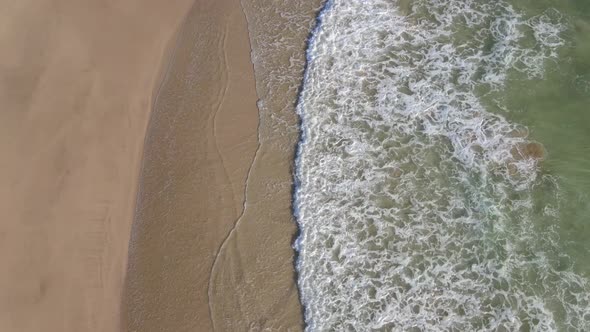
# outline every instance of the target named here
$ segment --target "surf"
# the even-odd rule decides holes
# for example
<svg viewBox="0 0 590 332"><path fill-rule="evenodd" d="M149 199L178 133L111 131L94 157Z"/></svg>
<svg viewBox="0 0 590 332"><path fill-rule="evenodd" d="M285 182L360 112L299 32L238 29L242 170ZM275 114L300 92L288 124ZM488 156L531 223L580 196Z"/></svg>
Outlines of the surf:
<svg viewBox="0 0 590 332"><path fill-rule="evenodd" d="M555 60L567 41L562 37L569 27L568 19L552 7L533 15L521 12L505 1L328 1L309 43L307 69L297 108L301 121L302 135L296 160L295 214L301 233L296 242L298 281L308 330L525 330L588 329L590 322L590 285L587 278L573 270L568 255L562 250L557 229L562 191L559 179L542 169L548 153L543 144L531 137L528 128L505 117L507 81L543 79L548 63Z"/></svg>

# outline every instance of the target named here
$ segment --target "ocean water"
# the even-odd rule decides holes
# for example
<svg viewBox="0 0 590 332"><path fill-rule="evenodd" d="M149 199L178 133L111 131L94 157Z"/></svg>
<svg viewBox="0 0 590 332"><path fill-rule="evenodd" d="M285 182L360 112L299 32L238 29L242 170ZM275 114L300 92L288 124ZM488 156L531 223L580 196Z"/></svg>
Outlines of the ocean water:
<svg viewBox="0 0 590 332"><path fill-rule="evenodd" d="M307 68L297 109L303 125L296 162L295 214L301 233L296 241L298 280L308 331L590 331L590 1L580 0L329 0L320 14L309 44Z"/></svg>

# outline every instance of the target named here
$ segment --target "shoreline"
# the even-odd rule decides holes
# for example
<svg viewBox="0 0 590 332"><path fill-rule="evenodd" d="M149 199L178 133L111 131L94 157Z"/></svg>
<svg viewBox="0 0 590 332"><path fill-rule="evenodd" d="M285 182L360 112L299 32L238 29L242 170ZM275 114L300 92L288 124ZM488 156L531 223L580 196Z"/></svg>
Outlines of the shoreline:
<svg viewBox="0 0 590 332"><path fill-rule="evenodd" d="M124 302L126 310L124 322L128 330L238 330L248 327L255 330L272 329L295 331L303 329L303 317L297 289L292 246L296 228L291 211L294 154L298 133L295 103L305 63L305 44L321 0L303 4L256 4L227 0L213 5L204 1L196 1L182 29L180 56L172 60L171 78L164 83L152 115L153 119L147 133L141 182L129 253L129 264ZM273 26L291 28L282 34L289 42L280 46L274 43ZM220 95L231 101L215 111L215 102ZM223 32L233 15L231 31ZM170 122L173 117L182 117L182 122ZM176 152L166 151L165 146L174 146ZM284 13L290 13L295 20L287 18ZM200 126L207 118L209 125Z"/></svg>
<svg viewBox="0 0 590 332"><path fill-rule="evenodd" d="M321 27L322 23L323 15L329 9L332 4L333 0L325 0L317 12L314 21L313 26L308 35L305 42L305 61L301 83L298 90L295 105L295 110L297 117L299 132L293 158L293 186L291 195L292 213L294 221L297 226L297 230L293 237L293 245L294 253L293 262L295 273L295 280L297 287L299 299L301 307L301 314L304 326L308 327L307 317L305 310L305 304L302 298L302 292L298 282L300 270L300 257L301 244L300 244L302 229L299 220L299 210L297 204L297 192L300 184L299 175L299 167L301 148L305 141L305 133L303 125L303 119L298 109L301 103L303 90L308 78L308 68L311 60L310 47L314 40L315 36Z"/></svg>
<svg viewBox="0 0 590 332"><path fill-rule="evenodd" d="M305 44L322 1L315 0L304 3L285 3L263 4L243 3L249 28L261 124L259 134L261 144L258 157L254 162L248 185L249 201L241 221L228 239L228 245L220 254L220 263L214 273L213 293L218 294L213 303L216 308L217 321L223 323L221 330L238 330L244 326L257 330L274 330L297 331L304 329L302 306L299 301L294 264L293 240L297 229L292 213L293 163L299 130L295 110L297 95L301 82L305 60ZM282 31L281 35L287 42L277 41L271 31ZM231 319L225 319L221 313L231 313Z"/></svg>

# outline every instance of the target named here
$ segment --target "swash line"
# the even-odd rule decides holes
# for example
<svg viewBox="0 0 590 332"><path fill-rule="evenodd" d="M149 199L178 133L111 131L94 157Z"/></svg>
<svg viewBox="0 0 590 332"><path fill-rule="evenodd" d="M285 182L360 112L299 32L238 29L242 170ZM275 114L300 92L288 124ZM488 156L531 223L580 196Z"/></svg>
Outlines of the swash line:
<svg viewBox="0 0 590 332"><path fill-rule="evenodd" d="M230 238L237 228L245 213L247 207L248 187L249 179L261 145L260 134L260 127L261 123L260 114L260 110L258 110L258 114L257 137L257 144L253 159L249 166L245 182L244 193L243 208L240 214L234 223L232 228L222 242L215 256L210 272L208 284L208 295L209 317L211 322L212 330L215 331L215 322L213 318L213 307L211 306L212 292L212 284L213 274L217 267L219 257L225 248ZM244 15L247 25L247 17L245 14L241 1L240 2L240 6L242 13ZM225 48L224 50L224 56L226 56ZM249 35L249 28L248 33Z"/></svg>

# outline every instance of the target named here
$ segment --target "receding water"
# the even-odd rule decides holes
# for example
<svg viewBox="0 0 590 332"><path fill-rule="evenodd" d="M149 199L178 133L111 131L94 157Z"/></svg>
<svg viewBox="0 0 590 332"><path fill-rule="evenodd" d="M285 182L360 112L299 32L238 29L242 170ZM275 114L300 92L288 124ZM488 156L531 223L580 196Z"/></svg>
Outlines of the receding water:
<svg viewBox="0 0 590 332"><path fill-rule="evenodd" d="M586 0L491 1L487 0L333 0L323 10L308 51L308 67L298 108L303 124L297 164L295 206L301 234L297 242L299 283L309 331L590 331L590 184L590 3Z"/></svg>

